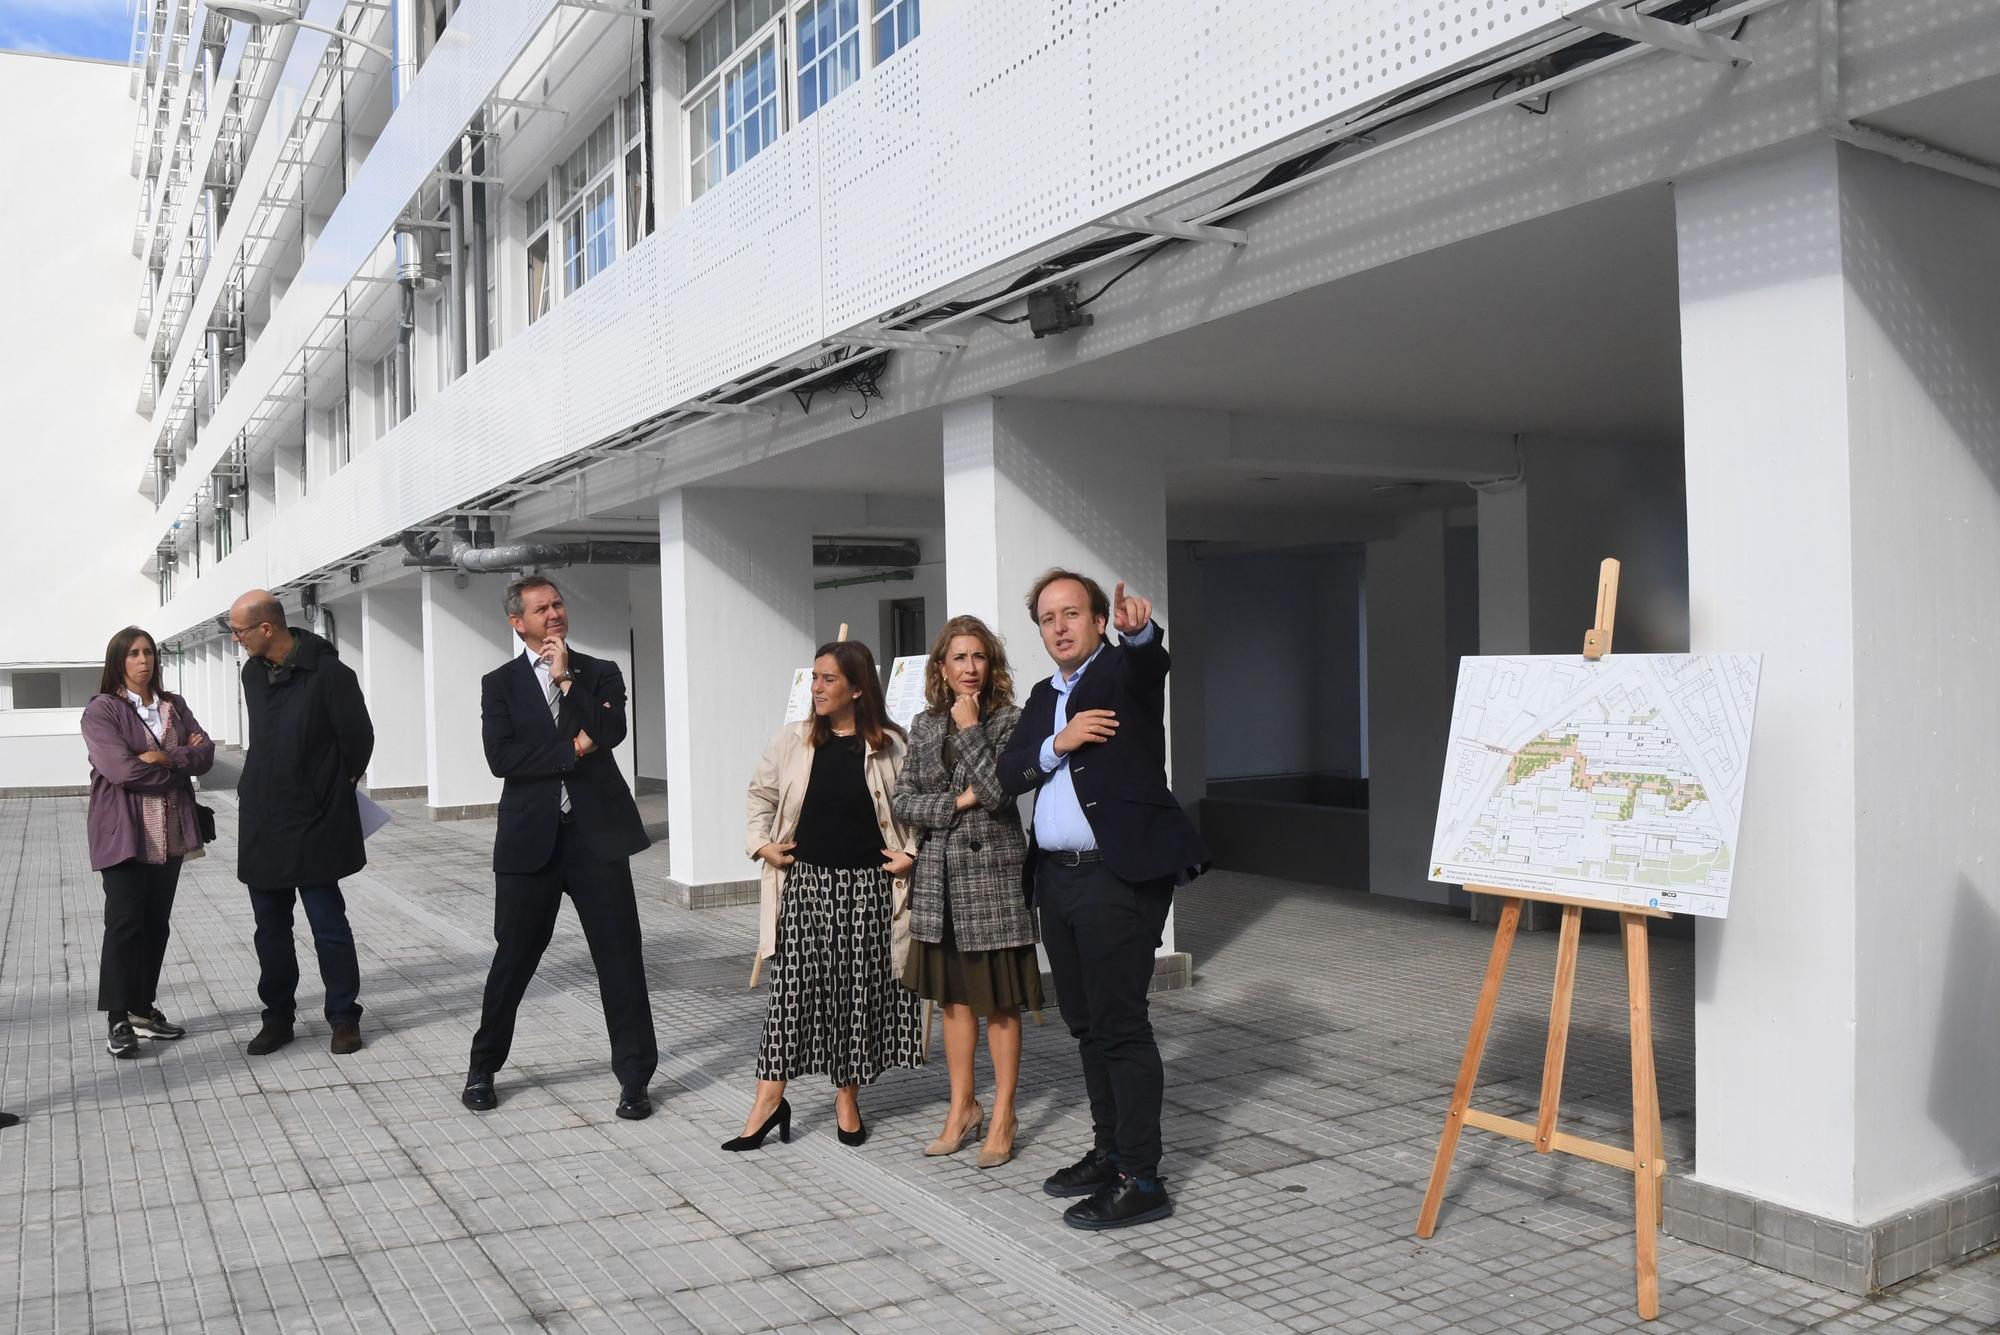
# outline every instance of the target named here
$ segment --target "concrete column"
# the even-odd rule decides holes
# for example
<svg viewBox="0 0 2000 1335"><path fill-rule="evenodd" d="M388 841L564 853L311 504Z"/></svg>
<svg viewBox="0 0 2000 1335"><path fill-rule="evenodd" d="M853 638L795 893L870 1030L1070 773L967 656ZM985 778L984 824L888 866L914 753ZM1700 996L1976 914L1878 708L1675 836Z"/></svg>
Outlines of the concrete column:
<svg viewBox="0 0 2000 1335"><path fill-rule="evenodd" d="M667 769L665 745L663 668L661 650L663 636L661 572L657 566L632 568L630 578L634 651L632 678L627 684L634 704L631 725L634 746L635 792L659 792L665 789Z"/></svg>
<svg viewBox="0 0 2000 1335"><path fill-rule="evenodd" d="M375 728L376 744L367 775L370 792L378 798L425 796L428 779L425 675L424 594L420 587L412 584L364 589L357 603L347 605L346 615L358 623L361 640L359 660L351 664L358 673Z"/></svg>
<svg viewBox="0 0 2000 1335"><path fill-rule="evenodd" d="M1524 483L1502 489L1481 491L1477 497L1479 649L1481 655L1530 654L1530 562L1528 489Z"/></svg>
<svg viewBox="0 0 2000 1335"><path fill-rule="evenodd" d="M636 568L622 565L568 567L543 572L559 585L571 620L570 641L579 651L615 663L625 681L628 699L628 736L613 755L629 786L634 778L637 741L633 724L657 723L658 699L639 700L635 692L632 653L634 620L632 577ZM518 652L518 635L512 639Z"/></svg>
<svg viewBox="0 0 2000 1335"><path fill-rule="evenodd" d="M1159 447L1167 414L1045 401L983 398L947 406L943 434L948 604L953 615L973 613L987 620L1007 643L1019 697L1024 701L1034 682L1053 671L1024 600L1037 575L1053 565L1090 573L1111 594L1118 580L1154 601L1155 620L1167 629L1170 652L1177 643L1170 614L1165 502L1165 471ZM1174 919L1169 916L1159 953L1164 974L1180 986L1189 981L1191 962L1176 953ZM1169 755L1173 753L1173 700L1190 698L1175 674L1168 681Z"/></svg>
<svg viewBox="0 0 2000 1335"><path fill-rule="evenodd" d="M423 694L428 814L435 820L487 815L495 811L502 784L487 767L481 738L480 679L519 648L502 610L506 576L438 572L422 575Z"/></svg>
<svg viewBox="0 0 2000 1335"><path fill-rule="evenodd" d="M758 870L744 852L745 789L764 748L781 725L792 674L811 662L813 649L812 554L814 498L780 492L677 488L660 500L662 672L669 825L669 893L690 908L754 901Z"/></svg>
<svg viewBox="0 0 2000 1335"><path fill-rule="evenodd" d="M1463 893L1425 879L1434 833L1456 668L1447 646L1445 513L1432 509L1403 517L1393 538L1367 543L1365 578L1366 737L1369 791L1369 889L1375 893L1429 902L1451 902Z"/></svg>
<svg viewBox="0 0 2000 1335"><path fill-rule="evenodd" d="M1796 1211L1861 1240L1867 1273L1829 1276L1829 1282L1885 1284L1992 1240L1992 1229L1954 1203L2000 1174L2000 1066L1992 1059L1992 1017L2000 1012L2000 881L1989 867L2000 784L1989 750L2000 729L2000 581L2000 272L1990 261L2000 193L1827 143L1677 185L1693 647L1763 652L1763 672L1730 917L1697 923L1697 1183L1675 1203L1693 1214L1730 1195L1758 1200L1759 1233ZM1769 1263L1799 1268L1781 1246Z"/></svg>

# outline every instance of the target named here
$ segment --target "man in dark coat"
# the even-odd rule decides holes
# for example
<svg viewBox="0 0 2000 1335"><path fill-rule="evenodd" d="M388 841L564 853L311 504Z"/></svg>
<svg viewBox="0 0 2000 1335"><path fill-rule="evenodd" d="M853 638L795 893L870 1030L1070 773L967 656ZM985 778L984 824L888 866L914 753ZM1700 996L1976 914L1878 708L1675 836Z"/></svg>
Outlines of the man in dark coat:
<svg viewBox="0 0 2000 1335"><path fill-rule="evenodd" d="M568 647L567 611L560 590L550 579L531 574L509 583L504 606L520 647L507 663L483 676L481 692L482 737L489 768L503 780L494 848L496 949L483 995L481 1022L473 1040L463 1104L478 1113L498 1106L493 1077L509 1056L519 1007L550 940L565 893L575 907L598 977L620 1097L615 1114L629 1120L644 1119L653 1111L647 1087L657 1067L657 1050L629 857L650 846L641 817L612 753L628 734L626 688L617 665Z"/></svg>
<svg viewBox="0 0 2000 1335"><path fill-rule="evenodd" d="M294 894L306 906L326 995L325 1014L332 1030L331 1052L345 1055L361 1048L358 957L338 881L359 871L366 862L356 790L372 755L375 734L356 676L327 641L309 631L289 627L278 599L266 590L251 590L236 600L229 613L229 630L249 655L241 675L248 726L248 750L239 784L239 879L248 886L255 914L264 1025L246 1048L251 1055L267 1055L293 1040L299 968L292 935Z"/></svg>
<svg viewBox="0 0 2000 1335"><path fill-rule="evenodd" d="M1059 673L1035 686L998 765L1000 784L1010 795L1036 794L1025 889L1036 904L1064 1022L1078 1042L1095 1134L1095 1146L1079 1162L1052 1175L1043 1186L1050 1195L1085 1197L1063 1215L1071 1227L1115 1229L1168 1217L1173 1206L1159 1178L1163 1068L1149 1019L1148 991L1174 887L1206 869L1210 853L1166 785L1165 688L1170 662L1148 599L1125 596L1123 583L1109 601L1095 580L1066 570L1050 570L1035 584L1027 604ZM1104 640L1107 620L1120 632L1121 644Z"/></svg>

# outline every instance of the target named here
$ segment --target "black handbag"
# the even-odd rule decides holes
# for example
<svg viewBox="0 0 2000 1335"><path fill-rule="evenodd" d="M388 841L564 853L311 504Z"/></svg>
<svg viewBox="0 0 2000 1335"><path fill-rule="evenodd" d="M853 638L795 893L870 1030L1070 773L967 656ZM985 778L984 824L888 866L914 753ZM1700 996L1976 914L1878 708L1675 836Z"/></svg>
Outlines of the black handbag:
<svg viewBox="0 0 2000 1335"><path fill-rule="evenodd" d="M206 845L214 842L217 838L215 813L213 808L197 802L193 804L198 836L202 844Z"/></svg>

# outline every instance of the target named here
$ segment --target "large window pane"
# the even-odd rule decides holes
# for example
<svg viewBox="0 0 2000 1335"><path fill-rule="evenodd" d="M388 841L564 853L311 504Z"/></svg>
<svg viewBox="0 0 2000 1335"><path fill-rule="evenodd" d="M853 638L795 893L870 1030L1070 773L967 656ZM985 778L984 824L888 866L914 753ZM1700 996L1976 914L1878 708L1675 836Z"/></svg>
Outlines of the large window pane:
<svg viewBox="0 0 2000 1335"><path fill-rule="evenodd" d="M875 61L880 63L920 35L920 0L872 0L874 17L875 43Z"/></svg>
<svg viewBox="0 0 2000 1335"><path fill-rule="evenodd" d="M801 121L860 77L861 61L859 0L810 0L795 11L798 36L798 117Z"/></svg>

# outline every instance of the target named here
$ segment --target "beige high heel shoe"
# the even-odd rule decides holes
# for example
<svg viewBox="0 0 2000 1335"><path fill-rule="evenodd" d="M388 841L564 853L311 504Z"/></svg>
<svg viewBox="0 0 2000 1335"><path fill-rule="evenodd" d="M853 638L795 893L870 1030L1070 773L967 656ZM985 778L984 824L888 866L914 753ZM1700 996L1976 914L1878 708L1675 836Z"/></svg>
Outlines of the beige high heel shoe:
<svg viewBox="0 0 2000 1335"><path fill-rule="evenodd" d="M940 1157L956 1154L968 1143L979 1136L984 1127L984 1110L975 1104L975 1116L963 1127L956 1140L942 1135L930 1143L923 1152L926 1157Z"/></svg>
<svg viewBox="0 0 2000 1335"><path fill-rule="evenodd" d="M1010 1162L1014 1157L1013 1137L1010 1133L1008 1145L1003 1150L995 1150L982 1146L975 1160L975 1167L982 1170L996 1168Z"/></svg>

